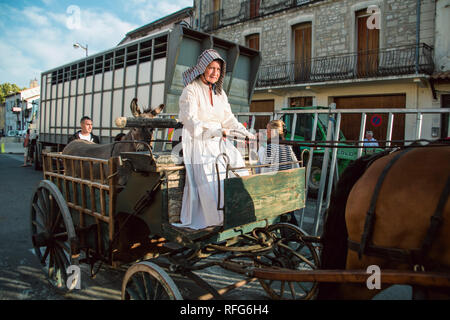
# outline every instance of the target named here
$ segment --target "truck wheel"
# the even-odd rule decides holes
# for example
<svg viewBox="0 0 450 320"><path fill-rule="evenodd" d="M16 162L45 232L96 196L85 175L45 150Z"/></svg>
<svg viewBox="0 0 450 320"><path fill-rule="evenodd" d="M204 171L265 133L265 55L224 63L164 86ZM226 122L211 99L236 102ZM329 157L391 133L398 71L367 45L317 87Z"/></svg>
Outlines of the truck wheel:
<svg viewBox="0 0 450 320"><path fill-rule="evenodd" d="M317 198L319 192L321 175L323 159L323 156L315 156L312 162L310 175L308 183L308 195L312 197L313 198Z"/></svg>
<svg viewBox="0 0 450 320"><path fill-rule="evenodd" d="M33 157L34 157L34 168L37 172L38 171L42 170L41 160L41 156L42 145L38 144L36 144Z"/></svg>

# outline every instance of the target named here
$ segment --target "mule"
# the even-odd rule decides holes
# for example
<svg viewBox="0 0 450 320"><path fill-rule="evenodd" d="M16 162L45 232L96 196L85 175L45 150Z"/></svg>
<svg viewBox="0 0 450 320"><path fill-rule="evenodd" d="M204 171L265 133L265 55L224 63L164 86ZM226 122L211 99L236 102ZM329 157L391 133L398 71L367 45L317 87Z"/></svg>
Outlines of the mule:
<svg viewBox="0 0 450 320"><path fill-rule="evenodd" d="M133 128L122 138L121 142L116 142L108 144L95 144L95 143L79 139L72 141L63 149L62 154L67 155L105 159L115 156L119 156L123 152L143 151L148 147L139 140L150 144L153 134L153 129L142 127L138 128ZM153 110L151 108L145 109L142 113L135 97L131 102L130 107L133 116L137 118L153 118L163 111L164 105L163 103ZM118 180L118 184L122 186L126 184L127 174L127 169L121 167L118 172L119 176ZM94 166L94 179L100 179L100 172L98 166ZM80 176L80 169L78 163L76 163L74 168L76 176ZM84 169L87 175L89 168L87 163ZM105 167L104 177L107 177L108 168ZM67 168L69 175L71 174L71 167Z"/></svg>
<svg viewBox="0 0 450 320"><path fill-rule="evenodd" d="M450 185L450 146L449 141L423 147L408 147L403 151L364 156L352 163L343 173L332 196L326 215L322 240L321 269L353 269L366 270L369 265L376 265L383 269L413 270L414 268L434 272L450 272L450 203L448 194ZM365 284L356 284L320 283L318 299L370 299L381 290L369 290ZM419 291L426 298L450 298L449 289L426 288L413 286L413 299ZM367 212L373 212L372 218L368 218ZM389 286L382 286L383 290Z"/></svg>

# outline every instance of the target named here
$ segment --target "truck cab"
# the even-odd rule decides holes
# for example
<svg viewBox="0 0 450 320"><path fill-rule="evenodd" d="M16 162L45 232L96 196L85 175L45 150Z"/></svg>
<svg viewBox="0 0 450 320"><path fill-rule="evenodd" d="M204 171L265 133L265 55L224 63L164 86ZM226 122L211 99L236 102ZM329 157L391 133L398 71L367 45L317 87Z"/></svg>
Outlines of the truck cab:
<svg viewBox="0 0 450 320"><path fill-rule="evenodd" d="M306 145L309 143L315 147L311 167L310 177L308 182L309 194L315 197L318 193L325 150L325 147L320 145L326 145L327 137L327 132L329 121L333 122L332 131L334 133L334 124L335 120L332 113L317 113L318 116L316 133L313 141L313 130L315 113L318 111L330 110L328 107L320 106L314 106L310 107L297 107L283 108L282 111L290 111L301 110L306 112L296 113L296 121L294 127L295 113L284 113L281 119L285 122L287 131L286 140L301 142L306 142L303 146L294 147L294 150L299 158L302 151L311 147ZM337 174L342 173L352 160L356 160L358 155L358 148L352 148L351 145L346 143L346 138L343 132L339 129L339 138L331 137L331 141L339 141L338 146L342 146L342 148L338 148L336 161L337 165ZM370 154L384 150L380 148L363 149L363 154ZM303 160L307 162L308 158Z"/></svg>

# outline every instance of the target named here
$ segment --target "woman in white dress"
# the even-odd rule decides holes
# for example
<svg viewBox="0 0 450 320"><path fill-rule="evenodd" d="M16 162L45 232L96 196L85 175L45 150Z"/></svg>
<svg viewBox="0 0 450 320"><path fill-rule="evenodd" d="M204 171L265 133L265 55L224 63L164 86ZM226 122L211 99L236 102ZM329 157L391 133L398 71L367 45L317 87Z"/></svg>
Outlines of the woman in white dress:
<svg viewBox="0 0 450 320"><path fill-rule="evenodd" d="M233 115L226 95L222 87L226 69L226 63L214 49L207 49L199 56L197 64L183 73L183 79L185 87L179 99L179 119L183 124L182 140L183 158L186 169L186 177L180 219L182 223L172 224L179 227L187 227L193 229L199 229L223 224L223 212L218 209L218 200L223 207L223 180L225 176L226 160L221 154L226 153L231 167L243 167L245 163L240 153L231 142L222 138L232 130L236 130L251 138L255 138ZM218 185L216 167L216 160L219 167L221 189L221 195L218 194ZM239 170L237 175L242 176L248 175L248 170Z"/></svg>

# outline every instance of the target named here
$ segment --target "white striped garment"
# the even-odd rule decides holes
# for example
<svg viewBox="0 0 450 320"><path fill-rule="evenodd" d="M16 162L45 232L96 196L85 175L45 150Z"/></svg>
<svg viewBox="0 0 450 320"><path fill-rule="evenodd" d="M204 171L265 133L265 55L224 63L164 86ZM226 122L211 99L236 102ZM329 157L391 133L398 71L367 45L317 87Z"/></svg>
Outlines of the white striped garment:
<svg viewBox="0 0 450 320"><path fill-rule="evenodd" d="M268 144L266 148L260 154L260 164L276 164L288 162L297 161L295 154L292 149L292 147L288 145L272 144ZM276 165L268 167L262 168L260 172L270 172L282 170L288 170L293 168L297 168L300 166L297 164L284 164L280 165Z"/></svg>

